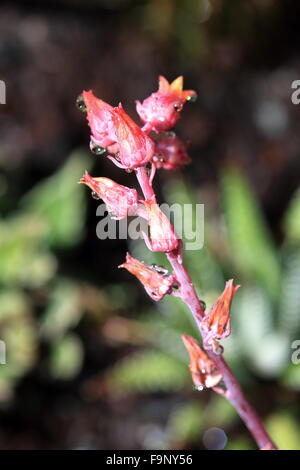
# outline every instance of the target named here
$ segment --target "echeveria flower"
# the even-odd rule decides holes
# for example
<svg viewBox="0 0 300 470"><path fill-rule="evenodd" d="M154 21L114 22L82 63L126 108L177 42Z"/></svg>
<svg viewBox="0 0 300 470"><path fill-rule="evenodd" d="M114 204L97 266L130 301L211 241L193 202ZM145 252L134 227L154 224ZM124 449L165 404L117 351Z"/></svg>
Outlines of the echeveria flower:
<svg viewBox="0 0 300 470"><path fill-rule="evenodd" d="M154 152L154 144L151 138L145 133L139 127L128 115L124 110L121 104L116 108L114 108L113 117L114 126L115 126L116 141L118 145L118 152L116 156L119 162L120 167L133 169L145 165L151 160Z"/></svg>
<svg viewBox="0 0 300 470"><path fill-rule="evenodd" d="M140 117L145 124L145 129L157 132L167 131L175 125L180 116L180 112L182 109L185 102L194 100L196 97L196 93L192 90L183 90L183 78L181 75L170 84L163 76L159 76L159 86L158 91L153 93L142 102L136 101L136 108Z"/></svg>
<svg viewBox="0 0 300 470"><path fill-rule="evenodd" d="M188 156L185 144L173 133L167 133L160 136L155 142L155 154L153 158L156 168L163 168L167 170L173 170L178 169L185 165L190 163L191 161L190 157Z"/></svg>
<svg viewBox="0 0 300 470"><path fill-rule="evenodd" d="M161 299L167 294L171 294L173 286L175 286L176 282L174 275L170 275L164 272L164 271L161 267L161 270L154 266L150 266L143 263L134 258L127 252L126 258L126 262L119 266L119 268L124 268L137 277L142 284L149 295L153 300L157 301Z"/></svg>
<svg viewBox="0 0 300 470"><path fill-rule="evenodd" d="M186 334L182 336L182 338L185 346L189 354L190 362L189 366L193 381L196 388L202 390L204 387L209 388L215 387L222 379L222 375L213 360L208 357L207 353L203 350L195 339Z"/></svg>
<svg viewBox="0 0 300 470"><path fill-rule="evenodd" d="M83 91L82 96L85 106L87 114L87 118L91 132L91 138L93 145L102 147L106 148L116 142L115 129L112 117L114 108L107 103L98 98L93 94L92 90L87 91Z"/></svg>
<svg viewBox="0 0 300 470"><path fill-rule="evenodd" d="M84 175L79 182L85 184L90 187L94 193L106 203L107 209L111 214L112 218L119 220L130 215L135 215L135 209L137 208L138 198L138 194L136 190L119 184L108 178L103 177L95 178L89 175L90 174L86 171Z"/></svg>
<svg viewBox="0 0 300 470"><path fill-rule="evenodd" d="M231 331L230 324L230 310L233 297L240 285L233 286L233 279L227 281L223 292L207 314L204 317L201 323L201 327L204 335L205 345L211 347L215 350L218 349L218 340L228 337Z"/></svg>
<svg viewBox="0 0 300 470"><path fill-rule="evenodd" d="M142 201L145 207L146 211L146 217L148 221L150 232L150 240L145 233L144 236L147 247L152 251L159 252L169 252L177 249L178 245L178 239L174 229L168 218L161 210L155 200L146 200Z"/></svg>

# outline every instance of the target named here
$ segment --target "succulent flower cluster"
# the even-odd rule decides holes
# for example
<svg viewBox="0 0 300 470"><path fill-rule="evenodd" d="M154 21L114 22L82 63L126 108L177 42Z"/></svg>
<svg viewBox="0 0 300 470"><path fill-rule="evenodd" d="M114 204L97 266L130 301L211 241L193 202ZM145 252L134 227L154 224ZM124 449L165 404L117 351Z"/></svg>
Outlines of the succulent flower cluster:
<svg viewBox="0 0 300 470"><path fill-rule="evenodd" d="M78 107L87 113L87 118L91 132L90 148L94 153L105 156L113 160L116 165L125 169L134 169L149 163L158 168L164 168L168 170L177 169L190 162L185 145L174 133L169 132L174 126L180 116L180 112L185 102L195 100L196 94L193 90L183 91L183 78L179 77L170 84L162 75L159 79L159 90L144 100L142 104L137 100L136 105L137 111L144 123L143 129L139 127L124 110L121 103L116 108L93 95L92 91L84 91L77 101ZM153 139L148 135L151 130L156 134Z"/></svg>
<svg viewBox="0 0 300 470"><path fill-rule="evenodd" d="M179 118L184 105L188 101L194 101L197 95L193 90L183 91L183 78L179 77L170 84L164 77L159 76L159 89L142 102L136 101L136 109L144 125L140 128L124 110L120 103L116 108L94 96L92 91L84 91L78 100L79 108L86 112L91 134L90 147L93 152L110 159L119 167L129 171L135 171L141 184L145 198L140 197L136 190L119 184L106 177L91 177L87 170L79 182L88 186L92 191L93 196L104 201L111 216L115 219L119 220L130 215L140 215L147 220L150 234L143 233L146 245L152 251L176 254L178 261L182 262L180 256L181 244L169 219L161 210L157 203L155 194L152 188L152 180L156 169L175 170L191 162L185 145L175 133L171 130ZM174 273L169 274L165 268L147 265L127 253L126 261L118 267L124 268L137 277L151 298L156 301L161 300L166 295L180 295L182 286ZM227 282L225 290L210 311L201 319L201 329L205 348L219 354L223 352L218 341L230 334L230 307L233 296L239 286L233 286L232 280ZM190 356L190 369L196 388L213 387L220 382L222 375L213 361L192 337L184 335L183 340ZM145 170L149 164L151 168L151 177Z"/></svg>
<svg viewBox="0 0 300 470"><path fill-rule="evenodd" d="M233 280L228 281L223 292L207 314L204 304L199 298L182 260L182 242L175 233L174 227L158 205L152 183L156 169L175 170L191 162L185 144L171 131L178 120L184 105L187 101L195 101L196 93L191 90L183 91L183 78L179 77L170 84L162 75L159 79L159 88L142 102L136 101L136 109L144 125L140 128L124 110L120 103L116 108L94 96L92 91L84 91L77 101L78 108L86 112L91 134L90 147L95 154L104 156L126 171L135 173L143 194L143 198L133 189L119 184L105 177L92 177L86 171L80 181L91 189L94 197L103 199L111 216L119 220L130 215L137 215L146 218L149 228L149 234L143 233L146 245L152 252L165 252L173 269L171 274L162 266L149 266L127 254L125 262L119 266L130 272L140 281L151 298L156 301L160 300L166 295L175 295L180 297L190 308L203 340L203 349L196 340L185 334L182 338L190 358L190 370L194 384L197 389L210 388L223 395L234 405L261 448L276 449L256 414L247 401L231 371L222 357L223 349L218 342L230 335L230 313L231 303L238 286L233 286Z"/></svg>

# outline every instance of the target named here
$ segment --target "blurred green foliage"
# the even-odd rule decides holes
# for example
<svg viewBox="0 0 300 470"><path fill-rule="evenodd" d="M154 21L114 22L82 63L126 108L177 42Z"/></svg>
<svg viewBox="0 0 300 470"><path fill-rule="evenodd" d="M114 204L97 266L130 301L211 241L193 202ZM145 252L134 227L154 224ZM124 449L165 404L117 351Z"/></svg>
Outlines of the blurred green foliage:
<svg viewBox="0 0 300 470"><path fill-rule="evenodd" d="M7 218L0 220L0 336L6 345L6 365L0 366L0 402L5 402L10 399L19 380L38 363L41 345L45 342L48 347L47 364L46 369L52 378L70 379L80 371L83 359L83 349L80 339L70 332L77 324L84 311L79 293L79 284L57 275L58 259L53 249L77 244L84 231L86 204L82 191L78 191L77 182L82 172L82 166L89 165L89 158L85 153L78 151L71 155L66 164L54 175L38 184L22 200L18 211Z"/></svg>
<svg viewBox="0 0 300 470"><path fill-rule="evenodd" d="M161 391L172 391L180 389L186 381L188 376L188 371L183 363L181 363L170 356L165 354L161 351L153 350L147 351L146 349L117 363L110 371L107 378L107 385L115 388L121 392L134 391L152 392Z"/></svg>
<svg viewBox="0 0 300 470"><path fill-rule="evenodd" d="M72 246L80 241L84 228L84 224L86 204L85 198L83 192L79 190L75 183L79 180L83 168L88 165L89 159L86 153L82 152L75 152L69 159L60 171L34 187L23 199L23 211L36 216L44 223L46 230L43 240L51 246L58 247Z"/></svg>

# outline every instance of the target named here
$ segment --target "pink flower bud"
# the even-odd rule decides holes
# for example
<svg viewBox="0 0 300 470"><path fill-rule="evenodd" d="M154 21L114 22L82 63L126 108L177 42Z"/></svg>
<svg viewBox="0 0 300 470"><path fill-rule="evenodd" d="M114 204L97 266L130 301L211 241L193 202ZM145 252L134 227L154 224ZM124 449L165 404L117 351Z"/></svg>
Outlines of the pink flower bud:
<svg viewBox="0 0 300 470"><path fill-rule="evenodd" d="M211 309L201 322L201 326L205 340L205 345L213 348L218 353L218 340L228 337L231 331L230 324L230 311L232 300L236 291L240 287L239 285L233 286L233 281L232 279L226 282L225 289Z"/></svg>
<svg viewBox="0 0 300 470"><path fill-rule="evenodd" d="M146 217L148 221L150 232L150 241L145 233L143 233L147 247L152 251L165 252L169 252L177 249L178 245L178 239L175 232L174 228L170 222L168 218L161 210L157 204L155 200L147 200L143 201L146 211Z"/></svg>
<svg viewBox="0 0 300 470"><path fill-rule="evenodd" d="M91 188L94 193L106 203L107 209L111 214L113 219L119 220L130 215L135 215L135 211L137 207L138 197L137 191L119 184L108 178L103 177L95 178L90 176L86 170L84 175L79 182L85 184Z"/></svg>
<svg viewBox="0 0 300 470"><path fill-rule="evenodd" d="M87 91L83 91L82 95L86 109L87 113L87 118L91 132L91 137L94 144L99 146L105 148L112 144L116 142L115 130L114 125L112 118L114 108L107 103L98 98L94 96L92 90Z"/></svg>
<svg viewBox="0 0 300 470"><path fill-rule="evenodd" d="M152 158L154 151L154 146L153 142L127 114L124 110L121 104L116 108L114 108L113 119L115 128L116 138L119 147L118 150L117 158L123 168L136 168L147 164Z"/></svg>
<svg viewBox="0 0 300 470"><path fill-rule="evenodd" d="M196 388L202 390L204 387L209 388L215 387L222 379L222 375L213 360L209 358L205 351L200 347L197 341L188 335L184 334L182 337L185 346L189 354L190 362L189 366L192 377L194 383Z"/></svg>
<svg viewBox="0 0 300 470"><path fill-rule="evenodd" d="M162 299L166 294L171 294L173 286L175 287L176 281L174 275L169 275L165 273L163 268L155 267L146 265L134 258L127 252L126 258L126 262L119 266L119 268L124 268L137 277L142 284L149 295L153 300L158 301Z"/></svg>
<svg viewBox="0 0 300 470"><path fill-rule="evenodd" d="M182 141L174 134L164 134L155 141L155 154L153 158L156 168L163 168L167 170L173 170L178 169L185 165L190 163L191 160L186 151L186 147Z"/></svg>
<svg viewBox="0 0 300 470"><path fill-rule="evenodd" d="M174 80L171 84L161 75L159 78L159 87L158 91L153 93L141 103L137 101L135 106L140 117L145 124L148 130L152 130L156 132L161 132L171 129L176 123L180 116L180 112L182 109L185 102L194 100L196 98L196 94L194 91L190 90L183 91L183 77L181 76Z"/></svg>

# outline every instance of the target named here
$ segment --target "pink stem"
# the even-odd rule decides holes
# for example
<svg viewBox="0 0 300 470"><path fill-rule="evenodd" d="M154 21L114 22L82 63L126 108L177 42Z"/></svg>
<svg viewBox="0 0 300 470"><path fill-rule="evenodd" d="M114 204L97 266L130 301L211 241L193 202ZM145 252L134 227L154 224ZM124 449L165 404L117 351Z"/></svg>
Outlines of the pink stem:
<svg viewBox="0 0 300 470"><path fill-rule="evenodd" d="M207 350L207 354L216 364L223 376L223 380L226 387L226 391L224 395L234 407L247 427L257 443L260 449L273 450L277 448L266 431L259 417L247 400L231 369L230 369L222 355L215 354L213 351ZM201 329L201 320L205 314L191 279L178 253L174 252L167 253L168 259L174 271L174 273L180 285L180 294L182 299L189 307L200 332L201 336L203 336ZM146 168L142 167L136 170L136 175L143 192L146 199L150 199L155 196L152 186L147 175Z"/></svg>
<svg viewBox="0 0 300 470"><path fill-rule="evenodd" d="M232 371L226 362L222 355L217 355L211 351L207 351L208 354L216 364L223 376L223 380L226 386L226 392L225 396L236 410L252 435L257 443L260 449L267 450L276 450L277 448L265 429L261 420L246 398Z"/></svg>
<svg viewBox="0 0 300 470"><path fill-rule="evenodd" d="M201 321L205 313L198 297L195 289L191 279L184 264L179 260L175 252L171 252L167 253L167 257L172 267L177 280L178 280L180 287L180 292L182 300L187 304L190 309L192 313L199 330L201 329Z"/></svg>
<svg viewBox="0 0 300 470"><path fill-rule="evenodd" d="M155 198L155 194L152 185L150 184L150 180L148 176L147 175L147 171L145 167L140 167L135 170L137 178L143 192L145 199L149 200L150 199Z"/></svg>

